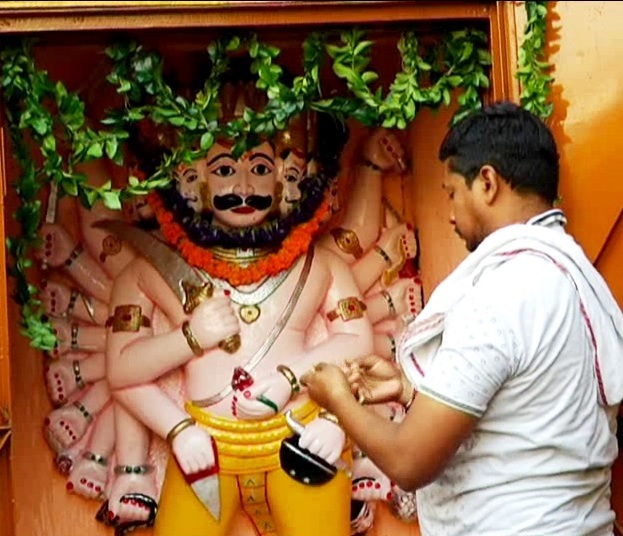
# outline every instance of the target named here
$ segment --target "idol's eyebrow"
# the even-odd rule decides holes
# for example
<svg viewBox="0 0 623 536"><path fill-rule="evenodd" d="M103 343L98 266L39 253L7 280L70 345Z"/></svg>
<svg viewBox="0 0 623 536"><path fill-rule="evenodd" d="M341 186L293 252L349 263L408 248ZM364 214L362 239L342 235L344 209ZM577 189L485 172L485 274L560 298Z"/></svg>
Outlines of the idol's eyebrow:
<svg viewBox="0 0 623 536"><path fill-rule="evenodd" d="M197 170L193 168L189 167L182 171L182 176L185 176L189 174L189 173L196 174L197 174Z"/></svg>
<svg viewBox="0 0 623 536"><path fill-rule="evenodd" d="M261 152L259 152L251 154L250 159L251 161L257 158L264 158L271 162L270 163L274 165L274 160L269 156L265 153Z"/></svg>
<svg viewBox="0 0 623 536"><path fill-rule="evenodd" d="M209 160L206 165L209 166L216 162L217 161L222 158L228 158L232 160L235 160L232 154L228 153L222 153Z"/></svg>

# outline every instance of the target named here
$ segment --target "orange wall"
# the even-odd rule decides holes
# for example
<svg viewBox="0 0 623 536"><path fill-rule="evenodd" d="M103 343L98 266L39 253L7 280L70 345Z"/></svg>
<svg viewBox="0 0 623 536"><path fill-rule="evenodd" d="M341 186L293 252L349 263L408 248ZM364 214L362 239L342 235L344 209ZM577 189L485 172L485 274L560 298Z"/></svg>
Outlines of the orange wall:
<svg viewBox="0 0 623 536"><path fill-rule="evenodd" d="M623 207L623 181L620 176L623 165L623 146L621 142L621 130L623 126L623 66L620 60L623 49L620 22L623 17L623 2L560 1L551 3L551 22L548 33L550 48L550 60L554 65L554 111L551 124L561 148L562 204L570 219L569 228L607 279L619 302L623 306L623 280L620 267L623 260L623 222L619 221Z"/></svg>

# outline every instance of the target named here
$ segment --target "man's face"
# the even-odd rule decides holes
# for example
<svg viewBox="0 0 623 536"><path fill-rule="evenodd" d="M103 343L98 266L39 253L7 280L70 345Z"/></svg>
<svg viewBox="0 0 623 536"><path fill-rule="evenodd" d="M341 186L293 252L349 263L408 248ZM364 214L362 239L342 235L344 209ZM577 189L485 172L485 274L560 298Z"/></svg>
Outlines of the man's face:
<svg viewBox="0 0 623 536"><path fill-rule="evenodd" d="M292 206L301 199L302 194L300 188L301 181L305 178L307 165L306 159L298 151L290 150L281 163L281 178L283 185L283 196L281 210L282 214L286 214L292 210Z"/></svg>
<svg viewBox="0 0 623 536"><path fill-rule="evenodd" d="M237 160L232 156L230 147L217 142L210 150L206 158L206 173L207 193L214 215L215 221L223 225L236 228L254 225L262 222L270 212L274 202L277 179L274 150L267 141L250 150Z"/></svg>
<svg viewBox="0 0 623 536"><path fill-rule="evenodd" d="M185 199L187 203L195 212L199 213L203 208L203 202L201 192L203 182L200 175L200 164L196 162L189 166L182 164L174 171L174 177L177 191Z"/></svg>
<svg viewBox="0 0 623 536"><path fill-rule="evenodd" d="M467 186L464 177L454 172L446 165L446 174L443 186L444 190L447 194L450 202L450 222L454 227L455 232L464 240L466 247L470 252L474 251L486 236L477 210L474 189Z"/></svg>

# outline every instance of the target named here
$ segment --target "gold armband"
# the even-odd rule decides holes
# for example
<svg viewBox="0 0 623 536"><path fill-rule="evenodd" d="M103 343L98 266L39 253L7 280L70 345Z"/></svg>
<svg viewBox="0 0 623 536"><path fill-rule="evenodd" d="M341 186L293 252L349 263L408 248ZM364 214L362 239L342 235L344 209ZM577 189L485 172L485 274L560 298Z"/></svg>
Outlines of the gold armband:
<svg viewBox="0 0 623 536"><path fill-rule="evenodd" d="M199 356L203 355L204 351L197 339L195 337L190 327L189 321L185 321L182 325L181 329L184 336L188 344L194 355Z"/></svg>
<svg viewBox="0 0 623 536"><path fill-rule="evenodd" d="M169 445L172 445L173 440L185 429L196 424L196 421L192 418L189 417L182 420L174 426L168 433L166 437L166 440Z"/></svg>
<svg viewBox="0 0 623 536"><path fill-rule="evenodd" d="M364 253L359 241L357 234L351 230L339 227L331 230L330 232L338 248L347 254L352 255L358 260Z"/></svg>
<svg viewBox="0 0 623 536"><path fill-rule="evenodd" d="M333 321L339 317L345 322L356 319L362 318L367 308L366 304L356 297L350 297L339 300L335 309L328 312L327 317L329 321Z"/></svg>
<svg viewBox="0 0 623 536"><path fill-rule="evenodd" d="M275 369L279 372L287 379L290 384L291 388L291 396L293 396L300 391L300 384L296 376L290 368L285 365L278 365Z"/></svg>
<svg viewBox="0 0 623 536"><path fill-rule="evenodd" d="M136 305L121 305L116 307L115 307L113 316L109 317L106 323L106 327L112 327L112 332L137 332L142 327L151 327L151 323L149 318L142 315L142 310L140 306Z"/></svg>

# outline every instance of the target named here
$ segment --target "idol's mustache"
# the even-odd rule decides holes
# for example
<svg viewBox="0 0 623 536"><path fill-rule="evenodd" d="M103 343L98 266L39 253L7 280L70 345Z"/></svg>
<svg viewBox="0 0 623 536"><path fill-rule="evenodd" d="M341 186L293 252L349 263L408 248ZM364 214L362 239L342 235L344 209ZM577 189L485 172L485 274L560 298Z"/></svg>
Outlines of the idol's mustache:
<svg viewBox="0 0 623 536"><path fill-rule="evenodd" d="M245 205L253 208L257 210L265 210L270 208L273 204L273 196L265 196L253 195L243 198L236 194L228 194L223 196L214 196L213 203L214 208L221 211L227 210Z"/></svg>

